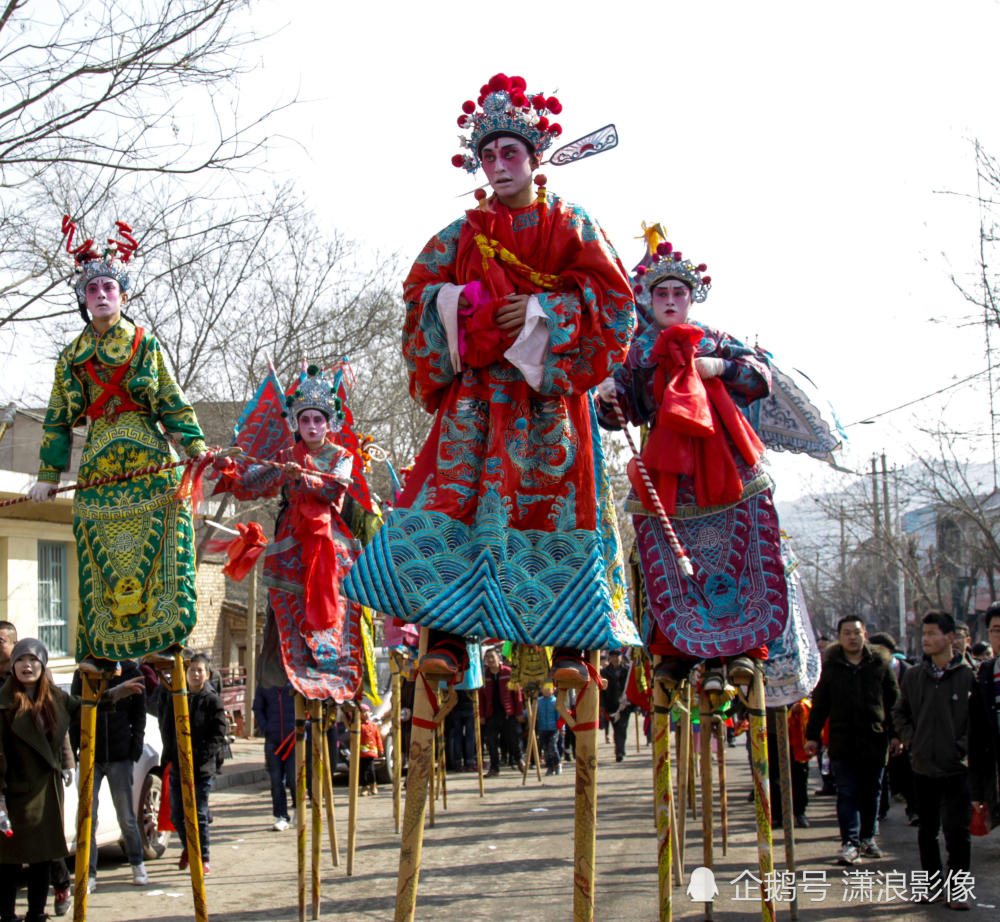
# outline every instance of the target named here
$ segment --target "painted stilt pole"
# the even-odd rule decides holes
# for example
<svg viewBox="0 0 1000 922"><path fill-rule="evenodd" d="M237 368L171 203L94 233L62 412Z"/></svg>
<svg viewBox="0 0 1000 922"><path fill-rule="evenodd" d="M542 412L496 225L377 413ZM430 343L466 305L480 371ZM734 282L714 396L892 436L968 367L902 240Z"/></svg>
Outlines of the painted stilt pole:
<svg viewBox="0 0 1000 922"><path fill-rule="evenodd" d="M636 753L641 754L641 746L640 713L638 709L634 711L635 740L636 746Z"/></svg>
<svg viewBox="0 0 1000 922"><path fill-rule="evenodd" d="M171 675L179 774L184 813L186 846L188 855L196 922L207 922L208 916L207 911L201 846L198 829L194 782L194 772L185 667L181 645L175 645L171 649L174 660Z"/></svg>
<svg viewBox="0 0 1000 922"><path fill-rule="evenodd" d="M777 731L783 827L783 834L786 869L794 875L796 869L794 827L794 808L792 790L791 759L788 729L788 706L780 706L776 710ZM793 887L790 908L790 918L795 921L798 917L798 907L796 889Z"/></svg>
<svg viewBox="0 0 1000 922"><path fill-rule="evenodd" d="M653 720L654 804L657 833L658 854L659 922L672 922L673 829L670 757L670 710L672 702L672 692L665 690L660 682L655 682L653 690Z"/></svg>
<svg viewBox="0 0 1000 922"><path fill-rule="evenodd" d="M597 743L600 685L592 678L578 690L575 719L566 707L567 688L560 688L557 698L557 709L575 734L576 747L574 866L574 922L593 922L594 912L595 859L596 851ZM599 662L599 650L587 652L591 676L596 675Z"/></svg>
<svg viewBox="0 0 1000 922"><path fill-rule="evenodd" d="M685 683L681 693L681 716L679 734L678 759L678 800L676 814L676 823L678 839L678 852L682 875L685 862L686 822L689 789L691 734L691 706L692 696L690 683Z"/></svg>
<svg viewBox="0 0 1000 922"><path fill-rule="evenodd" d="M756 665L748 702L751 743L751 758L754 780L758 851L759 875L761 882L761 909L763 922L775 922L775 908L773 900L768 900L764 882L768 875L773 873L772 838L766 722L764 682L763 671Z"/></svg>
<svg viewBox="0 0 1000 922"><path fill-rule="evenodd" d="M332 779L334 768L335 755L330 753L327 745L323 752L328 757L324 759L323 784L324 801L326 810L328 831L332 861L334 867L339 867L340 863L339 845L335 815L335 805ZM328 741L328 734L336 719L336 706L329 706L324 709L322 726L324 744Z"/></svg>
<svg viewBox="0 0 1000 922"><path fill-rule="evenodd" d="M711 750L713 737L712 726L712 705L708 696L703 693L700 697L700 755L702 832L703 846L703 866L712 869L714 865L713 821L714 817L712 800L713 762ZM704 905L704 915L707 922L713 919L713 901L706 901Z"/></svg>
<svg viewBox="0 0 1000 922"><path fill-rule="evenodd" d="M414 922L422 852L423 834L432 761L432 747L436 726L434 722L434 705L427 686L418 672L415 688L406 795L404 809L394 922ZM421 627L419 649L421 657L427 650L428 630Z"/></svg>
<svg viewBox="0 0 1000 922"><path fill-rule="evenodd" d="M306 704L304 697L299 693L295 694L295 741L296 787L296 829L298 905L298 922L305 922L306 912L306 814L307 788L305 730Z"/></svg>
<svg viewBox="0 0 1000 922"><path fill-rule="evenodd" d="M325 742L321 716L321 703L317 700L311 700L309 706L312 741L311 842L311 920L319 919L320 903L320 875L322 832L323 777L325 761L322 754Z"/></svg>
<svg viewBox="0 0 1000 922"><path fill-rule="evenodd" d="M347 876L353 876L356 839L360 762L360 735L362 714L359 700L354 701L350 733L350 760L349 779L350 783L349 798L348 836L347 855Z"/></svg>
<svg viewBox="0 0 1000 922"><path fill-rule="evenodd" d="M687 778L688 782L688 789L687 793L691 816L693 820L698 818L698 806L696 792L696 776L698 772L697 759L697 750L694 739L694 722L692 718L690 729L688 751L689 761ZM691 703L693 708L695 701L692 691ZM700 719L699 721L699 741L700 739Z"/></svg>
<svg viewBox="0 0 1000 922"><path fill-rule="evenodd" d="M393 764L392 785L394 830L399 835L401 816L402 746L401 721L401 692L402 686L399 655L394 652L390 654L390 666L392 674L392 699L391 710L392 716Z"/></svg>
<svg viewBox="0 0 1000 922"><path fill-rule="evenodd" d="M473 692L474 723L476 752L479 793L480 798L484 796L484 778L482 752L482 730L480 722L479 696L478 690Z"/></svg>
<svg viewBox="0 0 1000 922"><path fill-rule="evenodd" d="M85 922L86 914L90 851L93 819L92 812L95 754L94 744L98 703L105 689L107 678L105 672L86 660L78 665L82 684L82 706L80 716L80 741L79 792L77 820L77 843L74 888L74 922Z"/></svg>
<svg viewBox="0 0 1000 922"><path fill-rule="evenodd" d="M718 749L717 754L719 783L720 821L722 853L725 858L728 852L728 800L725 729L725 724L721 714L713 718L713 723Z"/></svg>

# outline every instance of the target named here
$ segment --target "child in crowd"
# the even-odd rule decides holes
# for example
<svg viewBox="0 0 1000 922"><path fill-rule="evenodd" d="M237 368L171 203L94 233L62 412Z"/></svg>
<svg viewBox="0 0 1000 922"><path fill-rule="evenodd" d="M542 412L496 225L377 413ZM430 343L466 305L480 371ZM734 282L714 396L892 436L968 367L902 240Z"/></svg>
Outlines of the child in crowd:
<svg viewBox="0 0 1000 922"><path fill-rule="evenodd" d="M226 742L226 719L221 699L208 684L211 670L209 658L203 654L196 654L191 659L186 671L194 773L194 782L198 828L204 872L209 874L209 812L208 799L217 765L217 757ZM161 699L160 725L163 744L161 765L170 764L169 785L171 820L183 846L177 868L182 870L188 867L188 856L172 699L172 695L163 695Z"/></svg>
<svg viewBox="0 0 1000 922"><path fill-rule="evenodd" d="M362 707L362 724L360 730L360 773L359 784L363 795L370 794L374 795L378 793L375 772L375 760L384 754L384 745L378 723L374 720L370 706L363 702Z"/></svg>
<svg viewBox="0 0 1000 922"><path fill-rule="evenodd" d="M541 755L545 762L547 768L546 775L561 774L561 763L556 745L556 741L558 730L558 714L556 708L553 685L549 683L544 683L541 688L541 693L538 699L537 710L536 727Z"/></svg>

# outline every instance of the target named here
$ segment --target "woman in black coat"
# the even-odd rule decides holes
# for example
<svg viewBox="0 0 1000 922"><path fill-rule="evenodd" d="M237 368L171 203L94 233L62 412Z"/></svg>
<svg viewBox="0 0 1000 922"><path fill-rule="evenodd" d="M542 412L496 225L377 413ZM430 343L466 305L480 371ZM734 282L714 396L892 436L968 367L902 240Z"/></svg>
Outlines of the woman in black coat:
<svg viewBox="0 0 1000 922"><path fill-rule="evenodd" d="M0 836L0 922L13 922L20 866L28 864L28 912L23 922L44 921L51 861L68 855L63 829L63 785L72 783L72 772L64 770L62 760L63 743L71 721L78 717L81 701L57 688L46 673L48 653L41 641L27 637L16 644L11 655L12 673L0 690L0 821L9 822L11 835ZM109 702L141 690L141 678L121 685L107 694Z"/></svg>

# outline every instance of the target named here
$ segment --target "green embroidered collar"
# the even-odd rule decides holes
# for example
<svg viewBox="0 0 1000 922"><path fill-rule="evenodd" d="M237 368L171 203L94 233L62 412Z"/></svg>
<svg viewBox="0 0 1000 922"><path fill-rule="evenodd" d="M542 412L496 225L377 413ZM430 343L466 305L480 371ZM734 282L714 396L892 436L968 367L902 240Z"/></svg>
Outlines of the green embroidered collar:
<svg viewBox="0 0 1000 922"><path fill-rule="evenodd" d="M114 367L119 366L130 360L136 328L131 322L121 317L118 322L103 334L98 335L90 322L71 347L71 363L75 365L81 364L94 357L104 365Z"/></svg>

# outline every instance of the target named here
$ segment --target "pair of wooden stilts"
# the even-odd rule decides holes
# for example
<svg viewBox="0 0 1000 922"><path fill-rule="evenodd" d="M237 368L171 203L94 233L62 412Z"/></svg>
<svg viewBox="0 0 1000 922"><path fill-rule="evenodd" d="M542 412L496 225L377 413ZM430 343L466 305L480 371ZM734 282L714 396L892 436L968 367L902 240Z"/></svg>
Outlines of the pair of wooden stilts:
<svg viewBox="0 0 1000 922"><path fill-rule="evenodd" d="M196 922L207 922L208 918L194 788L194 773L185 668L182 651L179 645L171 648L170 655L154 654L144 659L165 679L169 672L169 685L173 699L179 773L185 821L185 832ZM87 893L91 839L96 727L97 708L111 674L84 660L79 666L82 682L81 732L80 745L80 774L74 890L74 922L85 922L87 909Z"/></svg>
<svg viewBox="0 0 1000 922"><path fill-rule="evenodd" d="M654 685L653 722L654 801L658 846L659 918L663 922L671 921L673 886L682 884L684 860L685 824L689 792L693 801L691 737L691 686L673 690L656 681ZM764 922L774 922L775 905L765 881L773 872L773 857L767 734L763 672L757 667L747 697L756 820L759 878L761 882L761 915ZM712 702L704 694L701 699L701 757L703 866L712 869L714 857L714 820L711 797L713 787L711 749L713 737L718 745L719 787L722 798L720 814L723 856L728 846L728 814L726 801L725 734L722 721L712 714ZM788 870L795 872L792 798L786 707L777 712L786 866ZM681 705L678 753L678 804L675 812L672 792L670 747L670 719L672 707L678 701ZM705 919L712 920L712 902L705 903ZM789 913L793 920L797 918L797 903L793 900Z"/></svg>
<svg viewBox="0 0 1000 922"><path fill-rule="evenodd" d="M593 921L596 843L597 739L599 704L599 687L596 681L580 683L575 711L571 711L567 704L568 687L559 687L555 706L576 736L575 838L574 842L573 922L589 922ZM428 794L430 788L434 737L448 710L447 705L439 706L434 691L439 676L429 675L418 679L415 689L407 787L403 819L395 918L396 922L412 922L415 913ZM592 671L596 671L599 661L598 651L587 653ZM426 652L428 631L421 629L420 656Z"/></svg>

